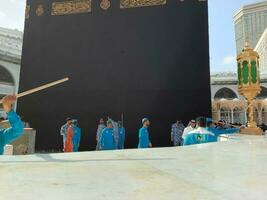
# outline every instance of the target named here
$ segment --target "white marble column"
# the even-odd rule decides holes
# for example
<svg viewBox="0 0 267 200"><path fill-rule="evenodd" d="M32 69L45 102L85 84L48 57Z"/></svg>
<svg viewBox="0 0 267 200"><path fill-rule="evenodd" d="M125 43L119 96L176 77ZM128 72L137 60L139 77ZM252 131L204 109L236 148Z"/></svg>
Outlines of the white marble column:
<svg viewBox="0 0 267 200"><path fill-rule="evenodd" d="M262 111L258 111L258 123L261 124L262 124Z"/></svg>
<svg viewBox="0 0 267 200"><path fill-rule="evenodd" d="M218 113L218 118L217 119L218 121L221 120L221 115L220 108L217 113Z"/></svg>
<svg viewBox="0 0 267 200"><path fill-rule="evenodd" d="M245 125L247 122L247 112L245 112Z"/></svg>
<svg viewBox="0 0 267 200"><path fill-rule="evenodd" d="M231 109L231 123L234 123L234 111L235 110Z"/></svg>

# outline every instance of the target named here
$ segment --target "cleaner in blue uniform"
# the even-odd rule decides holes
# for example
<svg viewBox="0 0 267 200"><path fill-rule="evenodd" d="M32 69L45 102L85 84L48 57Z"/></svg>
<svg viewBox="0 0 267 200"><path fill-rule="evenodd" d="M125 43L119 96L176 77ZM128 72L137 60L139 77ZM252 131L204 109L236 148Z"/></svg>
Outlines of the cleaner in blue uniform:
<svg viewBox="0 0 267 200"><path fill-rule="evenodd" d="M232 134L237 133L241 130L238 128L229 128L225 127L225 122L221 121L219 121L218 126L214 126L214 124L212 120L213 119L207 118L207 129L208 131L213 133L214 135L214 137L210 139L212 140L209 142L216 142L218 141L218 137L220 137L220 135L228 134Z"/></svg>
<svg viewBox="0 0 267 200"><path fill-rule="evenodd" d="M139 129L139 141L138 148L151 148L152 146L152 144L150 140L149 135L148 127L150 126L150 122L148 118L143 118L142 121L143 127Z"/></svg>
<svg viewBox="0 0 267 200"><path fill-rule="evenodd" d="M122 123L120 120L118 123L118 149L124 149L125 135L125 129L122 125Z"/></svg>
<svg viewBox="0 0 267 200"><path fill-rule="evenodd" d="M73 121L73 150L74 152L78 152L79 147L80 145L81 133L81 129L78 125L78 121L76 119L74 120Z"/></svg>
<svg viewBox="0 0 267 200"><path fill-rule="evenodd" d="M184 141L183 145L190 145L206 143L210 142L214 142L215 134L207 130L206 125L206 118L204 117L200 117L196 119L197 123L197 128L194 130L188 133L185 138Z"/></svg>
<svg viewBox="0 0 267 200"><path fill-rule="evenodd" d="M115 150L116 148L116 144L114 135L114 131L113 127L112 122L113 121L109 120L107 122L107 128L103 129L103 130L101 134L100 142L100 146L101 150Z"/></svg>
<svg viewBox="0 0 267 200"><path fill-rule="evenodd" d="M5 145L10 143L21 136L23 132L23 124L20 117L17 114L12 108L14 103L16 102L16 96L14 95L8 95L3 98L3 107L4 111L7 113L7 118L9 121L11 127L6 129L0 130L0 155L3 155Z"/></svg>

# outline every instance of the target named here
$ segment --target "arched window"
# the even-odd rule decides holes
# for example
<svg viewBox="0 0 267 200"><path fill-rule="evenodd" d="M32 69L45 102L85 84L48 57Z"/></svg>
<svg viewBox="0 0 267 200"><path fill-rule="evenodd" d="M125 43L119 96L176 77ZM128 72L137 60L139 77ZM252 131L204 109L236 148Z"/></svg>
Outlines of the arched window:
<svg viewBox="0 0 267 200"><path fill-rule="evenodd" d="M15 82L11 74L7 69L0 65L0 84L2 84L15 85Z"/></svg>
<svg viewBox="0 0 267 200"><path fill-rule="evenodd" d="M240 108L235 108L233 111L233 123L240 124L245 124L246 119L245 115L245 111Z"/></svg>
<svg viewBox="0 0 267 200"><path fill-rule="evenodd" d="M232 99L238 98L234 91L230 89L225 87L226 88L221 88L221 89L217 91L214 97L214 99L219 100L217 99L222 99L222 98L231 100Z"/></svg>
<svg viewBox="0 0 267 200"><path fill-rule="evenodd" d="M258 109L256 108L254 108L253 114L255 122L258 124L260 124L259 119Z"/></svg>
<svg viewBox="0 0 267 200"><path fill-rule="evenodd" d="M13 87L15 86L15 82L12 75L7 69L0 65L0 99L1 99L6 95L2 94L2 86L6 87L6 85ZM2 103L0 106L0 118L2 115ZM6 93L5 89L4 90Z"/></svg>
<svg viewBox="0 0 267 200"><path fill-rule="evenodd" d="M230 110L226 108L221 108L220 113L220 119L226 121L227 123L231 123L231 121Z"/></svg>

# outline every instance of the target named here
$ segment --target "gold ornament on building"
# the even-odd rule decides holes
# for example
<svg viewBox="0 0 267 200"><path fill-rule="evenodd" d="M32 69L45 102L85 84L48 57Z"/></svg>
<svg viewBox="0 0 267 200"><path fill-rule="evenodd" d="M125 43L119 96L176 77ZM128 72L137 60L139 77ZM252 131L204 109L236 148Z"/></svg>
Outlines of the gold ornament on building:
<svg viewBox="0 0 267 200"><path fill-rule="evenodd" d="M29 19L30 15L30 5L27 5L26 7L25 14L25 18L28 19Z"/></svg>
<svg viewBox="0 0 267 200"><path fill-rule="evenodd" d="M111 5L110 1L108 0L102 0L100 4L100 6L103 10L107 10Z"/></svg>
<svg viewBox="0 0 267 200"><path fill-rule="evenodd" d="M43 5L39 4L36 9L36 15L38 16L42 16L44 13L44 9Z"/></svg>
<svg viewBox="0 0 267 200"><path fill-rule="evenodd" d="M260 84L259 69L259 57L258 53L253 50L247 42L241 54L237 56L238 72L238 89L239 93L245 97L248 103L248 108L247 112L248 114L248 118L247 127L243 129L241 129L241 133L245 134L256 135L262 135L262 129L258 128L254 118L253 111L254 113L253 101L258 94L260 94L261 90Z"/></svg>

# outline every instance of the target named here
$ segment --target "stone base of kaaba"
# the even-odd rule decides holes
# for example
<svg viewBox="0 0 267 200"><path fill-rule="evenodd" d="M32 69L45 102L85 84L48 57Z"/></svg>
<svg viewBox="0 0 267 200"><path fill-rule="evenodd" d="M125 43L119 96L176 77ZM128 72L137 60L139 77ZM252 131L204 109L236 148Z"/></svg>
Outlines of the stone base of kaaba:
<svg viewBox="0 0 267 200"><path fill-rule="evenodd" d="M13 155L13 145L5 145L4 150L4 155L9 155L9 156Z"/></svg>
<svg viewBox="0 0 267 200"><path fill-rule="evenodd" d="M12 143L13 147L13 155L19 155L34 154L35 152L35 146L36 130L35 130L31 128L25 128L24 131L23 135Z"/></svg>
<svg viewBox="0 0 267 200"><path fill-rule="evenodd" d="M4 149L4 155L19 155L34 154L35 152L35 146L36 130L30 128L26 128L25 127L24 132L21 137L20 137L9 145L6 145Z"/></svg>
<svg viewBox="0 0 267 200"><path fill-rule="evenodd" d="M20 137L9 145L6 145L4 153L6 155L19 155L34 154L35 152L35 144L36 134L36 130L31 128L24 128L24 132L21 137ZM9 121L7 120L0 122L0 128L5 129L10 127ZM12 146L12 147L10 146L11 144Z"/></svg>
<svg viewBox="0 0 267 200"><path fill-rule="evenodd" d="M43 200L113 200L175 200L179 199L186 200L224 200L228 199L239 200L247 200L266 199L267 193L266 187L267 183L267 136L230 135L228 141L182 147L122 150L112 151L47 154L40 154L20 156L0 156L0 172L1 176L0 189L0 199L13 200L17 199L24 200L34 199Z"/></svg>

